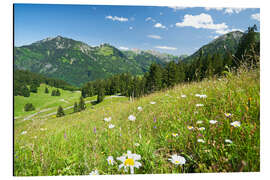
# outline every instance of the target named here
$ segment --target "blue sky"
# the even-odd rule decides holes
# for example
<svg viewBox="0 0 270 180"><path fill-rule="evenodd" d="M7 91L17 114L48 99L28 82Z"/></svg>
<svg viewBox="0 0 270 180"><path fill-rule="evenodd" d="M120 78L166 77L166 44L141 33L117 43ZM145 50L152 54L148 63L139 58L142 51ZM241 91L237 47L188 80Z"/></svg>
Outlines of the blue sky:
<svg viewBox="0 0 270 180"><path fill-rule="evenodd" d="M27 45L39 40L59 35L77 40L82 41L92 46L96 46L104 43L108 43L116 47L124 50L133 48L145 50L150 49L175 55L190 54L194 53L197 49L213 40L215 38L228 32L236 30L246 31L247 27L256 24L259 28L260 22L260 9L228 8L206 8L200 7L196 8L174 7L142 6L121 6L75 5L55 5L33 4L14 4L14 30L15 46Z"/></svg>

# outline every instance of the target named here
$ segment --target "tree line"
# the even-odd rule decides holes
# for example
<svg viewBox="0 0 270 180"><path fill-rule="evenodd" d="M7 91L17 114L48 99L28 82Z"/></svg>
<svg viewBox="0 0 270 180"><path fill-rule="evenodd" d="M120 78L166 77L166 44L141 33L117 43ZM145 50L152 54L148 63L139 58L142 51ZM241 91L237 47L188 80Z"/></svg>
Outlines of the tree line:
<svg viewBox="0 0 270 180"><path fill-rule="evenodd" d="M114 75L107 79L92 81L84 84L81 90L83 98L98 95L97 101L100 102L103 100L105 95L112 95L119 94L130 97L140 97L163 89L170 88L180 83L195 81L200 81L205 78L215 76L213 75L219 76L228 68L237 68L244 62L250 65L256 64L259 60L260 50L260 43L256 41L256 32L257 28L255 24L253 27L249 27L242 37L238 48L235 54L228 52L223 55L216 53L204 55L202 48L199 57L187 62L180 60L177 62L172 61L163 66L159 64L151 64L149 71L142 76L133 76L129 73L123 73L118 75Z"/></svg>

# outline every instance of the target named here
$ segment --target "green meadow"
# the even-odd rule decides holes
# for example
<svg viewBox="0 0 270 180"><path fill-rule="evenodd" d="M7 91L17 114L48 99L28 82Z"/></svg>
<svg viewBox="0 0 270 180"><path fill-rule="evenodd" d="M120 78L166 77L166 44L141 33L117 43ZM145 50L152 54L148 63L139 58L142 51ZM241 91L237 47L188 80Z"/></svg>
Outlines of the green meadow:
<svg viewBox="0 0 270 180"><path fill-rule="evenodd" d="M31 94L30 98L15 97L14 109L15 117L20 117L14 120L14 176L21 176L79 175L88 175L94 170L98 170L99 174L130 174L129 168L126 173L123 168L119 169L119 165L123 162L116 159L128 151L128 150L141 156L139 168L135 168L135 174L155 174L178 173L213 172L260 172L260 76L259 69L251 70L241 68L236 72L227 72L223 77L206 79L200 82L185 83L178 85L173 88L151 94L138 99L130 99L126 97L109 97L99 104L88 103L86 110L76 113L72 113L72 108L66 111L66 115L58 118L54 115L44 116L52 112L56 112L57 107L61 104L64 108L73 105L75 101L79 102L80 92L61 91L61 96L57 97L44 93L45 85L41 85L37 94ZM183 165L177 165L168 160L174 154L184 157L186 161ZM29 101L36 107L36 111L24 112L23 105ZM39 114L28 120L23 118L48 107L53 109ZM115 163L111 166L107 161L108 156L113 156ZM131 115L135 116L137 120L131 121L127 118ZM89 97L85 101L95 100L97 97ZM110 123L103 120L107 117L111 117ZM197 94L207 95L199 98ZM232 122L238 122L234 127ZM69 103L62 102L62 98ZM109 129L110 124L115 126ZM140 105L142 110L137 109Z"/></svg>

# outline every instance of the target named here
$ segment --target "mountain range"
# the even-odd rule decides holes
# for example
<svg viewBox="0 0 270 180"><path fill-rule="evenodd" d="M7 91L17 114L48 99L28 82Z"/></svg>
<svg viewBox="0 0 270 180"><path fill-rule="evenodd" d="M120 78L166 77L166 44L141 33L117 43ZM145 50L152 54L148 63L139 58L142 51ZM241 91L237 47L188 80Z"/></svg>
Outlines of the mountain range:
<svg viewBox="0 0 270 180"><path fill-rule="evenodd" d="M204 55L214 52L224 54L229 51L230 53L235 54L243 33L239 31L234 31L217 38L208 44L200 48L200 49L190 56L176 56L168 54L160 53L156 51L149 50L145 51L136 49L126 51L120 50L113 46L105 43L95 47L90 46L85 43L71 39L59 36L52 38L47 38L28 45L14 48L14 69L26 70L44 75L48 77L61 79L75 86L80 86L89 81L99 79L110 77L111 75L125 72L129 72L133 75L141 75L148 71L151 64L155 63L163 65L171 61L177 61L182 60L187 62L198 57L202 50Z"/></svg>

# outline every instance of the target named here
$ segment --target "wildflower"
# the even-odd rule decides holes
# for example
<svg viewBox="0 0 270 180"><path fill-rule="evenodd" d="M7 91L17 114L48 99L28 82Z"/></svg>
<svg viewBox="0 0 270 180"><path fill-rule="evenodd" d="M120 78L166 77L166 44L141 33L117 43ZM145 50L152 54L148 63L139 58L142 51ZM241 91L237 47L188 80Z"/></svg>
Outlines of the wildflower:
<svg viewBox="0 0 270 180"><path fill-rule="evenodd" d="M24 131L20 134L22 135L27 134L27 131Z"/></svg>
<svg viewBox="0 0 270 180"><path fill-rule="evenodd" d="M194 114L198 114L198 111L195 111Z"/></svg>
<svg viewBox="0 0 270 180"><path fill-rule="evenodd" d="M154 126L155 129L158 127Z"/></svg>
<svg viewBox="0 0 270 180"><path fill-rule="evenodd" d="M229 139L225 139L225 142L228 143L232 144L232 141Z"/></svg>
<svg viewBox="0 0 270 180"><path fill-rule="evenodd" d="M177 137L179 135L176 133L172 133L172 136Z"/></svg>
<svg viewBox="0 0 270 180"><path fill-rule="evenodd" d="M194 127L192 126L188 126L186 127L190 130L194 129Z"/></svg>
<svg viewBox="0 0 270 180"><path fill-rule="evenodd" d="M154 122L156 122L156 117L154 117Z"/></svg>
<svg viewBox="0 0 270 180"><path fill-rule="evenodd" d="M197 128L201 131L204 131L205 129L205 127L204 127Z"/></svg>
<svg viewBox="0 0 270 180"><path fill-rule="evenodd" d="M209 123L211 124L215 124L219 121L214 120L210 120Z"/></svg>
<svg viewBox="0 0 270 180"><path fill-rule="evenodd" d="M111 121L111 117L107 117L109 118L105 117L104 120L104 121L108 122Z"/></svg>
<svg viewBox="0 0 270 180"><path fill-rule="evenodd" d="M231 123L230 124L234 127L240 127L241 123L239 121L235 121Z"/></svg>
<svg viewBox="0 0 270 180"><path fill-rule="evenodd" d="M196 107L201 107L205 105L202 104L196 104Z"/></svg>
<svg viewBox="0 0 270 180"><path fill-rule="evenodd" d="M200 95L200 98L207 98L207 95L203 94L204 95Z"/></svg>
<svg viewBox="0 0 270 180"><path fill-rule="evenodd" d="M142 107L140 105L137 109L140 111L142 111Z"/></svg>
<svg viewBox="0 0 270 180"><path fill-rule="evenodd" d="M41 131L46 131L48 129L46 128L40 128Z"/></svg>
<svg viewBox="0 0 270 180"><path fill-rule="evenodd" d="M227 118L231 117L232 114L230 113L224 113L226 117L229 117Z"/></svg>
<svg viewBox="0 0 270 180"><path fill-rule="evenodd" d="M122 155L124 156L118 157L117 156L117 160L121 161L123 163L119 165L119 171L123 166L125 172L129 171L127 169L129 166L131 174L134 174L134 167L139 168L142 164L139 162L137 161L141 159L141 156L137 154L132 154L131 151L127 151L127 154Z"/></svg>
<svg viewBox="0 0 270 180"><path fill-rule="evenodd" d="M195 94L196 97L200 97L200 94Z"/></svg>
<svg viewBox="0 0 270 180"><path fill-rule="evenodd" d="M113 156L109 156L107 159L109 165L113 165L115 162Z"/></svg>
<svg viewBox="0 0 270 180"><path fill-rule="evenodd" d="M95 134L96 132L96 128L95 126L93 130L94 132Z"/></svg>
<svg viewBox="0 0 270 180"><path fill-rule="evenodd" d="M204 123L202 122L204 121L198 121L195 123L200 124Z"/></svg>
<svg viewBox="0 0 270 180"><path fill-rule="evenodd" d="M115 125L111 124L109 126L110 130L111 129L115 127Z"/></svg>
<svg viewBox="0 0 270 180"><path fill-rule="evenodd" d="M131 121L135 121L136 119L137 118L133 115L129 115L128 119Z"/></svg>
<svg viewBox="0 0 270 180"><path fill-rule="evenodd" d="M185 164L186 161L184 157L180 156L179 156L176 154L175 154L170 157L172 158L167 159L170 161L174 164L178 165L182 165Z"/></svg>
<svg viewBox="0 0 270 180"><path fill-rule="evenodd" d="M94 170L90 173L88 174L91 175L99 175L97 168L96 170Z"/></svg>
<svg viewBox="0 0 270 180"><path fill-rule="evenodd" d="M187 96L183 94L184 95L181 95L182 98L186 98Z"/></svg>
<svg viewBox="0 0 270 180"><path fill-rule="evenodd" d="M206 142L202 139L198 139L197 142L204 143Z"/></svg>
<svg viewBox="0 0 270 180"><path fill-rule="evenodd" d="M152 101L151 100L150 104L156 104L156 102Z"/></svg>
<svg viewBox="0 0 270 180"><path fill-rule="evenodd" d="M66 132L65 130L64 137L66 140Z"/></svg>
<svg viewBox="0 0 270 180"><path fill-rule="evenodd" d="M135 143L134 145L138 147L139 145L139 143Z"/></svg>

